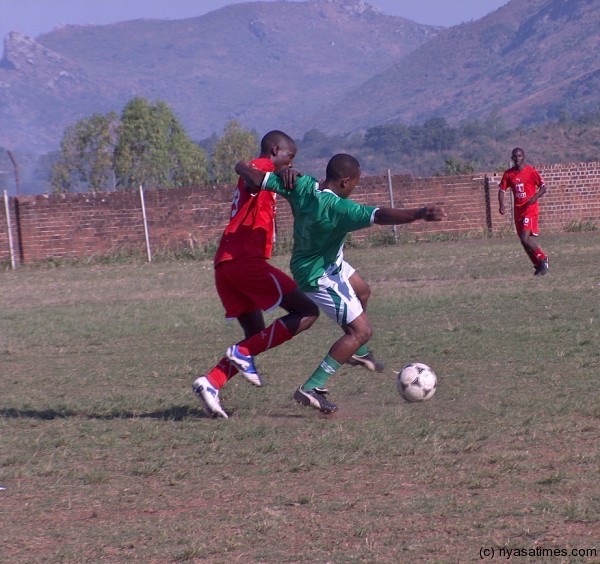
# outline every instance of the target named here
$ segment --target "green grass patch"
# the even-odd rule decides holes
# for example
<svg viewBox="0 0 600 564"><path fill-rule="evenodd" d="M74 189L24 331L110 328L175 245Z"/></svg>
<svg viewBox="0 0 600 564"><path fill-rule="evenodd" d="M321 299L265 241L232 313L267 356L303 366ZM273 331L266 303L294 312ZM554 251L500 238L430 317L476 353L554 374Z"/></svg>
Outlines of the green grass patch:
<svg viewBox="0 0 600 564"><path fill-rule="evenodd" d="M256 359L267 385L257 390L237 376L222 389L221 398L230 420L206 418L190 389L194 378L216 364L228 345L243 337L238 324L226 324L214 286L211 260L168 256L149 264L142 261L65 265L54 268L22 267L0 273L1 452L0 459L1 542L3 562L462 562L478 560L481 547L599 549L600 511L600 397L597 391L600 368L600 271L600 235L594 231L544 236L540 242L550 256L550 272L537 278L515 236L473 239L349 248L346 256L373 288L368 312L375 332L370 344L387 367L381 375L345 365L327 384L340 411L330 417L296 404L290 397L318 364L341 331L324 316L307 332ZM394 371L411 361L427 362L438 374L438 390L430 402L406 404L396 391ZM589 552L575 562L596 562L600 554ZM273 263L287 270L288 255L277 255Z"/></svg>

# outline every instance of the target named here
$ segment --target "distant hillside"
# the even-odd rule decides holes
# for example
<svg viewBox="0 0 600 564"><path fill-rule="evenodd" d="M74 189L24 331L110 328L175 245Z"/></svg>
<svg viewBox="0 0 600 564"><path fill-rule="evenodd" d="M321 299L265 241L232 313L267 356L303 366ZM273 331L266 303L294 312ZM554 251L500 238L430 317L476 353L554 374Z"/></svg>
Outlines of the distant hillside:
<svg viewBox="0 0 600 564"><path fill-rule="evenodd" d="M433 116L445 117L449 122L497 115L510 125L538 123L557 118L565 111L575 114L597 110L600 99L600 59L599 55L600 4L598 0L514 0L478 21L446 29L413 53L313 115L303 124L305 128L316 122L324 131L341 133L377 124L396 123L420 123Z"/></svg>
<svg viewBox="0 0 600 564"><path fill-rule="evenodd" d="M596 131L571 121L581 114L599 111L600 91L600 0L513 0L483 19L447 29L417 24L401 17L386 16L363 0L317 0L298 2L279 1L235 4L196 18L172 21L138 20L103 26L64 26L33 40L15 31L5 38L0 68L0 148L11 149L19 162L22 185L30 192L45 182L51 158L38 159L39 155L57 150L66 127L94 113L119 112L135 96L168 103L193 139L200 141L221 132L231 118L260 134L272 128L284 129L300 139L308 132L309 142L303 144L304 154L319 171L332 153L343 149L361 154L365 172L378 175L384 169L426 175L442 169L447 155L485 168L505 161L506 152L520 136L519 127L528 138L518 142L532 149L541 160L598 159ZM447 150L421 149L386 151L372 148L364 138L370 127L395 124L418 125L438 116L461 131L473 131ZM477 131L481 124L501 124L506 129L489 137ZM0 174L0 186L12 186L10 174ZM12 164L8 162L0 171L10 171ZM541 126L536 134L529 126Z"/></svg>
<svg viewBox="0 0 600 564"><path fill-rule="evenodd" d="M181 120L190 135L197 139L221 133L226 122L235 118L244 126L262 132L271 128L289 129L334 100L341 92L345 92L409 54L438 33L439 28L417 24L403 18L386 16L361 0L317 0L309 2L253 2L232 5L196 18L174 21L139 20L104 26L65 26L34 40L21 34L11 32L4 42L4 56L0 63L0 146L32 152L57 149L65 127L83 117L112 110L120 111L134 95L167 102Z"/></svg>

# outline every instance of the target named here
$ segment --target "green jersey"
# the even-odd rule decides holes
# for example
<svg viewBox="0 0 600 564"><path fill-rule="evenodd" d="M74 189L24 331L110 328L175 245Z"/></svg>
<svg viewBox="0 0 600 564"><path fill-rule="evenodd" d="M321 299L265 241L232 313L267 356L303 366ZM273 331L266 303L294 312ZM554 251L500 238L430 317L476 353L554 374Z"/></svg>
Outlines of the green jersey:
<svg viewBox="0 0 600 564"><path fill-rule="evenodd" d="M281 179L276 174L269 174L263 183L263 187L284 197L290 203L294 219L293 248L290 266L293 277L303 291L315 291L319 289L318 279L325 273L335 274L343 262L343 246L348 233L371 226L374 220L374 214L378 207L366 206L340 197L330 190L320 188L319 183L311 176L302 176L297 179L293 190L286 190Z"/></svg>

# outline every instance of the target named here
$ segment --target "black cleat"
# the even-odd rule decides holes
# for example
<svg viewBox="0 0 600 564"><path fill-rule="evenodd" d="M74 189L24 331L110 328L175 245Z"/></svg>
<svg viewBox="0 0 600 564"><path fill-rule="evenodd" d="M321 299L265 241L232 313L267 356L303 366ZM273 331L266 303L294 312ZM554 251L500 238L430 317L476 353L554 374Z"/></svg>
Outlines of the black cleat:
<svg viewBox="0 0 600 564"><path fill-rule="evenodd" d="M310 406L324 413L332 413L338 410L336 405L328 401L325 396L328 392L328 390L324 388L316 388L309 390L303 390L301 385L295 392L292 399L305 406Z"/></svg>
<svg viewBox="0 0 600 564"><path fill-rule="evenodd" d="M381 362L376 359L372 351L369 351L365 356L359 356L355 354L347 361L347 364L354 366L361 366L371 371L379 372L383 372L385 365Z"/></svg>
<svg viewBox="0 0 600 564"><path fill-rule="evenodd" d="M535 270L534 274L535 276L544 275L546 274L549 268L548 262L548 258L546 258L539 263Z"/></svg>

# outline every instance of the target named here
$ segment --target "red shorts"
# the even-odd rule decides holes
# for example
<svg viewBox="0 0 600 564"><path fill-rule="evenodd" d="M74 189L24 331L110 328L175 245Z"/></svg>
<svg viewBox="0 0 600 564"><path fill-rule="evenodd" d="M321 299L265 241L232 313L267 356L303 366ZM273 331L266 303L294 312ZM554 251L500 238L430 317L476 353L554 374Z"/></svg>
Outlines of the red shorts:
<svg viewBox="0 0 600 564"><path fill-rule="evenodd" d="M515 224L518 235L525 231L530 231L532 236L539 236L539 227L538 223L539 213L533 214L521 214L519 217L515 216Z"/></svg>
<svg viewBox="0 0 600 564"><path fill-rule="evenodd" d="M259 310L267 312L279 306L283 296L297 289L297 284L290 276L271 265L266 259L252 258L248 259L236 259L219 263L215 268L215 276L216 288L225 310L226 319L236 318L243 314Z"/></svg>

